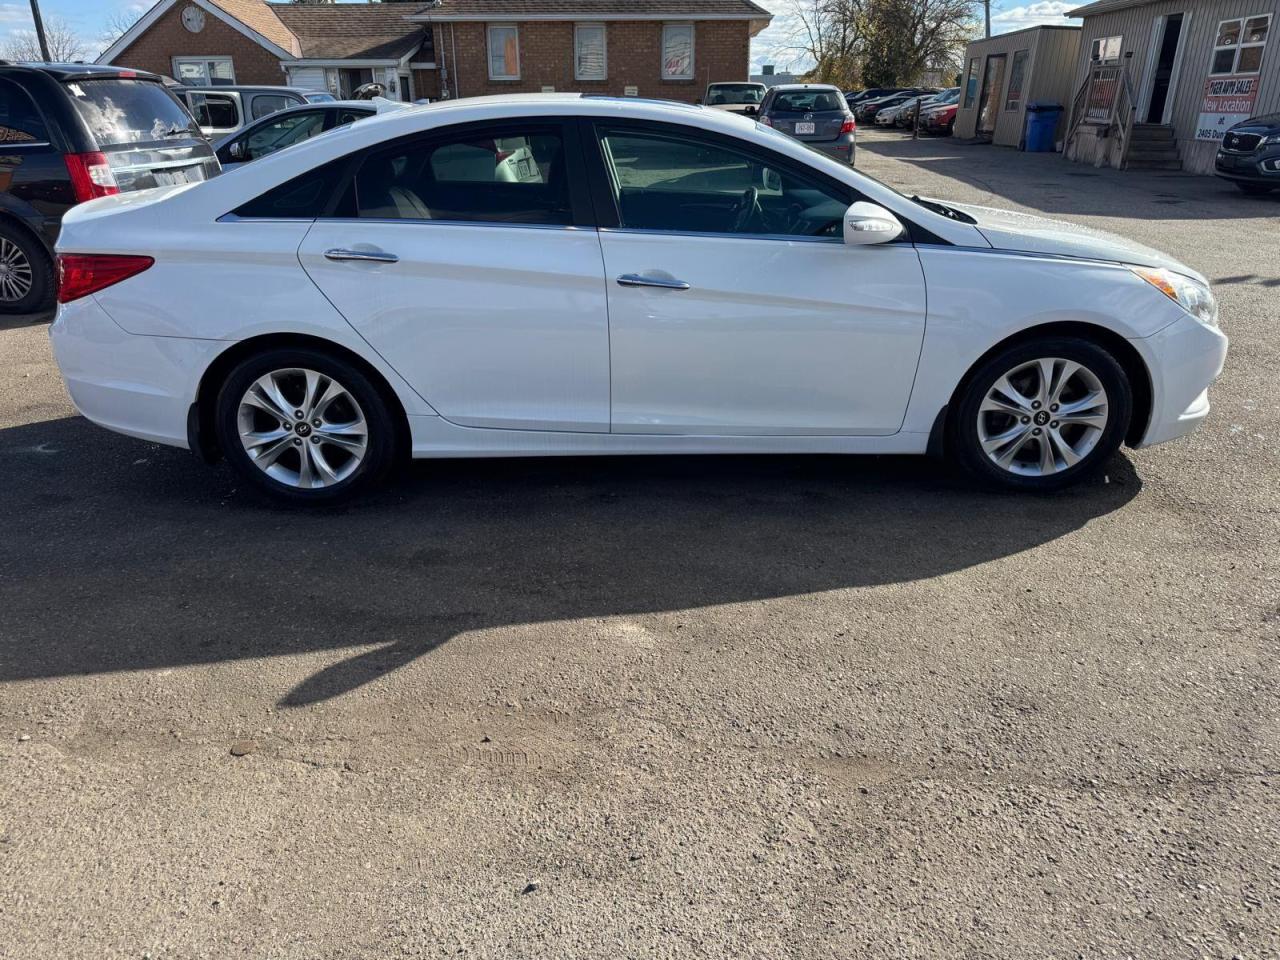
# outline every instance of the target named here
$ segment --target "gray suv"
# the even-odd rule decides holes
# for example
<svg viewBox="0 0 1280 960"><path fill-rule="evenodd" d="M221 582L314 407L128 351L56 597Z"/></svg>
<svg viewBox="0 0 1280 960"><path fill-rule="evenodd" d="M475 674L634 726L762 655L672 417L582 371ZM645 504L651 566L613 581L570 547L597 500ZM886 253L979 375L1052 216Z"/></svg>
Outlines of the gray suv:
<svg viewBox="0 0 1280 960"><path fill-rule="evenodd" d="M777 85L769 89L759 109L759 121L793 137L812 149L852 166L855 156L856 123L841 90L835 86L816 84Z"/></svg>

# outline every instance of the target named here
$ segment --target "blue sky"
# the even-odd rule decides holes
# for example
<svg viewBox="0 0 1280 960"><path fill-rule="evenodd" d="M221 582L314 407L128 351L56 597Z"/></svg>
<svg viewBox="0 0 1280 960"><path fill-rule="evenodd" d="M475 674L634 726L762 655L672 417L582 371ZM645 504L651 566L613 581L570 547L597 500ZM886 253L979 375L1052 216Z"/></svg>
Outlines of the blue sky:
<svg viewBox="0 0 1280 960"><path fill-rule="evenodd" d="M105 46L106 26L111 15L127 13L137 16L151 6L144 0L39 0L46 18L58 17L68 22L83 40L90 55L95 55ZM1080 4L1050 0L993 0L993 32L1005 32L1041 23L1065 23L1062 12ZM779 13L772 26L758 37L753 45L753 67L762 62L773 61L782 69L790 65L801 66L791 45L785 12L789 0L763 0L761 4ZM13 32L31 29L29 0L0 0L0 46Z"/></svg>

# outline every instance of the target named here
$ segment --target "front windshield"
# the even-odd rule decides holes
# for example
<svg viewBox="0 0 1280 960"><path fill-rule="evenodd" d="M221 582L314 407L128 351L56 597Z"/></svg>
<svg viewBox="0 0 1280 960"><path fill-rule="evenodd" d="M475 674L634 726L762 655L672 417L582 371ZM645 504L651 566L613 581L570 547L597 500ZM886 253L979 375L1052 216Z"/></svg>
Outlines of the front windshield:
<svg viewBox="0 0 1280 960"><path fill-rule="evenodd" d="M763 89L756 84L715 84L710 87L707 101L708 105L718 105L759 104L763 98Z"/></svg>

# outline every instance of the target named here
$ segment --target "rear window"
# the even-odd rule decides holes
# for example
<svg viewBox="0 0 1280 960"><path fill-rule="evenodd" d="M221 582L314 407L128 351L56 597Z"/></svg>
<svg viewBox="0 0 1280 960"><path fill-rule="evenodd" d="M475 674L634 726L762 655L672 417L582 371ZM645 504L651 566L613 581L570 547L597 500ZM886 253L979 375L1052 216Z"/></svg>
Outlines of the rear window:
<svg viewBox="0 0 1280 960"><path fill-rule="evenodd" d="M759 104L763 98L763 88L753 84L713 84L708 90L707 105Z"/></svg>
<svg viewBox="0 0 1280 960"><path fill-rule="evenodd" d="M100 147L105 148L160 141L176 137L190 138L200 135L190 116L181 105L159 82L130 79L93 79L65 83L66 88L80 115Z"/></svg>
<svg viewBox="0 0 1280 960"><path fill-rule="evenodd" d="M778 93L771 109L778 112L798 112L845 111L845 104L842 95L835 91L799 91Z"/></svg>

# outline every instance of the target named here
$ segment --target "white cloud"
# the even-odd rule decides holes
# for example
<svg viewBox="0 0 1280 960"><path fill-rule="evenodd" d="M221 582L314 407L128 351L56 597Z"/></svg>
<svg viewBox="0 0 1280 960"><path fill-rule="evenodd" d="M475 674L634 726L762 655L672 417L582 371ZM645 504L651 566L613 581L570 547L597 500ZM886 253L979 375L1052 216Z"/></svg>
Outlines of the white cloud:
<svg viewBox="0 0 1280 960"><path fill-rule="evenodd" d="M1044 24L1066 25L1080 22L1067 19L1064 15L1069 11L1083 5L1085 0L1077 3L1060 2L1062 0L1040 0L1029 5L1013 7L992 13L992 33L997 34Z"/></svg>

